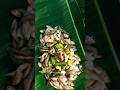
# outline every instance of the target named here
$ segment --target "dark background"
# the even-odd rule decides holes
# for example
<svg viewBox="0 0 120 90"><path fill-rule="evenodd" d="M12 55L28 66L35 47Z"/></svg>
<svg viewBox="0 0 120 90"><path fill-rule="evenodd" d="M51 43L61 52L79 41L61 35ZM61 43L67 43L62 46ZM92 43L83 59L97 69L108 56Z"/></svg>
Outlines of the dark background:
<svg viewBox="0 0 120 90"><path fill-rule="evenodd" d="M118 67L120 68L119 60L118 60L116 56L120 56L119 55L120 49L119 45L120 41L119 36L119 29L118 29L120 25L119 24L119 11L120 11L118 2L115 0L100 0L98 4L95 2L99 0L97 0L86 0L86 7L85 13L86 16L85 21L86 27L85 31L87 35L93 36L94 39L95 37L96 44L94 45L98 50L99 54L104 58L101 58L97 60L95 60L95 65L102 67L107 73L110 78L111 81L108 85L107 83L108 90L120 90L120 73L118 69ZM111 41L110 39L111 38L112 39L113 45L117 53L117 55L114 53L114 49L112 48ZM101 17L100 11L103 11L102 12L103 17ZM104 19L105 20L105 24L101 21ZM109 33L110 37L107 36ZM98 8L100 5L100 10ZM107 29L107 31L105 27L106 25Z"/></svg>
<svg viewBox="0 0 120 90"><path fill-rule="evenodd" d="M5 75L7 75L5 74L13 70L15 66L12 62L9 56L8 52L8 48L10 44L10 31L11 23L14 17L15 16L11 15L11 10L15 9L16 8L26 8L27 4L26 0L0 0L0 90L7 90L5 89L6 87L6 83L7 85L8 81Z"/></svg>
<svg viewBox="0 0 120 90"><path fill-rule="evenodd" d="M120 1L118 0L98 0L98 2L100 6L104 19L107 26L108 30L110 36L114 47L116 51L117 55L119 59L120 62Z"/></svg>

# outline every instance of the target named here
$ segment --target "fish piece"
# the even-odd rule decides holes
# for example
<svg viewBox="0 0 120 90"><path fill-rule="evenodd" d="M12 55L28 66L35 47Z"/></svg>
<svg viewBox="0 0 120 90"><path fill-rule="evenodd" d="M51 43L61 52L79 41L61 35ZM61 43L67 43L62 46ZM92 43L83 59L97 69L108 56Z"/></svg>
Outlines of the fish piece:
<svg viewBox="0 0 120 90"><path fill-rule="evenodd" d="M30 23L29 22L25 22L24 24L23 22L22 29L22 33L25 39L25 40L29 40L30 39L31 31L33 30L30 30L34 28L30 25Z"/></svg>
<svg viewBox="0 0 120 90"><path fill-rule="evenodd" d="M110 81L110 80L107 74L102 68L97 66L96 69L97 69L96 72L105 83L109 83Z"/></svg>
<svg viewBox="0 0 120 90"><path fill-rule="evenodd" d="M85 44L90 45L95 44L97 42L92 38L94 37L86 36L85 39Z"/></svg>
<svg viewBox="0 0 120 90"><path fill-rule="evenodd" d="M16 41L18 41L17 34L17 30L16 32L18 25L16 19L14 19L11 26L11 34L12 38Z"/></svg>
<svg viewBox="0 0 120 90"><path fill-rule="evenodd" d="M26 10L21 9L17 8L19 9L15 9L11 11L11 14L17 17L21 17L22 15L25 11Z"/></svg>
<svg viewBox="0 0 120 90"><path fill-rule="evenodd" d="M14 77L12 77L13 79L12 81L12 85L16 85L20 83L20 82L23 78L23 73L21 72L27 68L29 64L25 63L25 64L20 65L15 72Z"/></svg>
<svg viewBox="0 0 120 90"><path fill-rule="evenodd" d="M30 90L31 88L31 84L33 86L32 82L34 78L34 70L32 69L28 76L28 78L27 76L24 80L24 90ZM27 83L27 84L26 85L26 83ZM33 88L33 87L32 86L32 88Z"/></svg>
<svg viewBox="0 0 120 90"><path fill-rule="evenodd" d="M7 90L17 90L16 87L12 86L7 86Z"/></svg>

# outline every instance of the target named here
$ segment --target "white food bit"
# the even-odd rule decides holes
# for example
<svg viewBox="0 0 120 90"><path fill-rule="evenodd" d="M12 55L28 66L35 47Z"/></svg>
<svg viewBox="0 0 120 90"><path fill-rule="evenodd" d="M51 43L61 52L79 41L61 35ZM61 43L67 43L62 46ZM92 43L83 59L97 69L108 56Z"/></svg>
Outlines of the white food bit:
<svg viewBox="0 0 120 90"><path fill-rule="evenodd" d="M52 34L55 32L55 29L49 26L46 26L45 34L47 35Z"/></svg>
<svg viewBox="0 0 120 90"><path fill-rule="evenodd" d="M64 75L67 73L65 71L61 71L61 74Z"/></svg>
<svg viewBox="0 0 120 90"><path fill-rule="evenodd" d="M70 76L69 80L73 81L74 80L77 78L73 75L70 75Z"/></svg>
<svg viewBox="0 0 120 90"><path fill-rule="evenodd" d="M40 63L37 64L39 65L37 66L42 67L42 64Z"/></svg>
<svg viewBox="0 0 120 90"><path fill-rule="evenodd" d="M69 39L64 39L67 44L71 44L71 40Z"/></svg>
<svg viewBox="0 0 120 90"><path fill-rule="evenodd" d="M53 47L50 51L50 55L51 54L55 53L55 49Z"/></svg>
<svg viewBox="0 0 120 90"><path fill-rule="evenodd" d="M50 82L51 86L55 87L57 89L63 89L62 85L57 81L52 81Z"/></svg>
<svg viewBox="0 0 120 90"><path fill-rule="evenodd" d="M54 77L50 79L54 80L52 81L57 81L58 78Z"/></svg>
<svg viewBox="0 0 120 90"><path fill-rule="evenodd" d="M59 29L58 28L58 26L54 27L55 30Z"/></svg>
<svg viewBox="0 0 120 90"><path fill-rule="evenodd" d="M75 44L75 42L71 41L71 44Z"/></svg>
<svg viewBox="0 0 120 90"><path fill-rule="evenodd" d="M48 53L44 53L41 58L40 62L42 62L46 59L48 58Z"/></svg>
<svg viewBox="0 0 120 90"><path fill-rule="evenodd" d="M60 76L59 78L60 82L62 82L65 86L67 84L66 81L67 83L67 78L64 76Z"/></svg>
<svg viewBox="0 0 120 90"><path fill-rule="evenodd" d="M49 30L47 31L51 30L54 30L52 27L47 25L46 27L47 27L46 31Z"/></svg>
<svg viewBox="0 0 120 90"><path fill-rule="evenodd" d="M75 70L77 73L79 70L79 69L76 65L75 68L72 69Z"/></svg>
<svg viewBox="0 0 120 90"><path fill-rule="evenodd" d="M44 31L45 30L40 30L40 33L43 33Z"/></svg>
<svg viewBox="0 0 120 90"><path fill-rule="evenodd" d="M64 32L63 36L65 39L69 38L69 35L65 33Z"/></svg>
<svg viewBox="0 0 120 90"><path fill-rule="evenodd" d="M54 34L54 36L56 40L60 40L61 34L61 32L60 31L56 31Z"/></svg>
<svg viewBox="0 0 120 90"><path fill-rule="evenodd" d="M46 35L45 37L44 35L44 41L47 42L45 43L50 42L50 37Z"/></svg>

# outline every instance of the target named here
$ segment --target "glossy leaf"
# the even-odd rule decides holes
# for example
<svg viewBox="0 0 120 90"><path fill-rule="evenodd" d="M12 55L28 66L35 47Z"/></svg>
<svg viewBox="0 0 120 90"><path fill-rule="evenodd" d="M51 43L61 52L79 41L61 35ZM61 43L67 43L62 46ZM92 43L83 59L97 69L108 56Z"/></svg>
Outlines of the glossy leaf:
<svg viewBox="0 0 120 90"><path fill-rule="evenodd" d="M39 68L37 62L38 64L38 60L37 56L38 57L40 52L39 51L40 46L39 39L39 30L44 29L46 25L49 25L54 27L55 26L61 26L64 30L70 34L70 38L74 41L76 45L77 51L76 53L79 55L83 62L84 56L84 52L83 47L81 43L81 39L80 39L76 25L74 21L73 15L70 7L70 3L68 1L70 0L51 0L53 1L47 0L36 0L36 21L35 19L36 25L36 39L35 44L36 48L35 46L36 51L35 56L35 90L52 90L56 89L50 86L48 87L45 86L45 78L43 74L39 73ZM75 90L79 89L80 90L84 90L84 82L85 78L84 77L84 73L81 73L77 79L74 83L75 83ZM83 27L83 24L80 25L79 27ZM80 22L82 22L81 20ZM82 33L82 30L81 31Z"/></svg>

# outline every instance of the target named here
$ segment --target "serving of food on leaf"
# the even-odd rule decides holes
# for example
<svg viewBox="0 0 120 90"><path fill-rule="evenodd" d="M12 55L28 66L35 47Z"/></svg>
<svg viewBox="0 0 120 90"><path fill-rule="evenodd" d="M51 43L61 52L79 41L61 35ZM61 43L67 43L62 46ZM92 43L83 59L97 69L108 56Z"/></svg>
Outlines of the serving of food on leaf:
<svg viewBox="0 0 120 90"><path fill-rule="evenodd" d="M53 28L47 25L45 30L40 30L41 34L40 35L40 53L39 60L38 64L40 68L40 73L43 73L45 75L46 81L46 86L50 85L57 89L63 89L70 90L74 88L74 84L73 82L78 76L81 72L81 68L82 66L80 64L80 58L79 56L75 54L76 49L75 47L75 43L72 41L71 40L69 34L62 29L62 28L58 26Z"/></svg>

